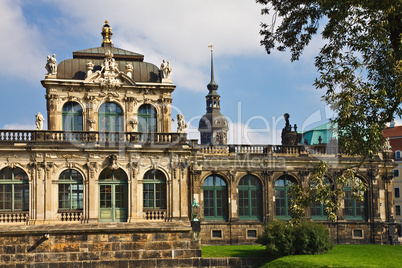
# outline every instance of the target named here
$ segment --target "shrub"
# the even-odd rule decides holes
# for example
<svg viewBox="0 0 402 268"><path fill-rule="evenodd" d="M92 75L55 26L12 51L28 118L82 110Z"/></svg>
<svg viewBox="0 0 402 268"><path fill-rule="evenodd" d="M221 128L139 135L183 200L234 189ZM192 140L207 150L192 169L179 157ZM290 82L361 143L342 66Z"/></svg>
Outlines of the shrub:
<svg viewBox="0 0 402 268"><path fill-rule="evenodd" d="M262 235L257 239L257 243L259 243L265 246L267 251L268 255L277 257L289 255L294 255L294 244L293 227L289 224L283 221L278 221L274 220L266 224Z"/></svg>
<svg viewBox="0 0 402 268"><path fill-rule="evenodd" d="M333 246L331 238L329 231L326 227L321 224L309 221L302 221L298 226L294 228L294 240L295 254L320 254L327 253Z"/></svg>
<svg viewBox="0 0 402 268"><path fill-rule="evenodd" d="M304 221L297 225L292 225L288 222L275 220L267 223L261 236L257 239L257 243L264 245L269 256L279 257L281 256L301 254L323 254L333 247L329 232L325 226L312 222Z"/></svg>

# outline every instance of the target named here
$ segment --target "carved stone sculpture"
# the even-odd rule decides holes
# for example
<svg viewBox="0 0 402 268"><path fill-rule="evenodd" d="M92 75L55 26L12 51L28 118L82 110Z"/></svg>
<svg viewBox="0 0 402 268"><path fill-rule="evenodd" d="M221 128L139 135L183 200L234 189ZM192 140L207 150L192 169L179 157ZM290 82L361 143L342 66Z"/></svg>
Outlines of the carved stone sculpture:
<svg viewBox="0 0 402 268"><path fill-rule="evenodd" d="M137 131L138 121L134 118L130 120L130 122L132 125L132 131L135 132Z"/></svg>
<svg viewBox="0 0 402 268"><path fill-rule="evenodd" d="M36 120L36 124L37 130L43 130L43 123L45 119L44 118L40 112L39 113L35 115Z"/></svg>
<svg viewBox="0 0 402 268"><path fill-rule="evenodd" d="M126 73L128 77L132 78L133 66L132 64L127 62L125 68L126 66Z"/></svg>
<svg viewBox="0 0 402 268"><path fill-rule="evenodd" d="M170 78L172 70L172 68L170 64L170 62L166 62L164 59L161 65L161 68L162 82L171 82L171 78Z"/></svg>
<svg viewBox="0 0 402 268"><path fill-rule="evenodd" d="M181 114L177 114L177 132L180 133L186 133L186 129L188 126L184 121L184 116Z"/></svg>
<svg viewBox="0 0 402 268"><path fill-rule="evenodd" d="M94 65L92 61L90 60L89 59L86 65L87 69L87 77L91 76L92 74L93 69Z"/></svg>
<svg viewBox="0 0 402 268"><path fill-rule="evenodd" d="M57 73L57 63L56 56L54 53L51 58L48 54L47 58L47 62L45 66L45 68L47 71L48 72L47 75L56 75Z"/></svg>
<svg viewBox="0 0 402 268"><path fill-rule="evenodd" d="M94 118L89 118L88 120L90 131L94 131L94 127L96 122Z"/></svg>

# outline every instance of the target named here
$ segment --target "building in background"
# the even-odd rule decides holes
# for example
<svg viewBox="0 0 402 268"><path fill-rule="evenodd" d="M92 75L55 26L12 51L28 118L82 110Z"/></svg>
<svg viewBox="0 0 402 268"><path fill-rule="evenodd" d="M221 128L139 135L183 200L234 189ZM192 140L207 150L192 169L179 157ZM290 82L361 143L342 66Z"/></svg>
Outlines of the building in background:
<svg viewBox="0 0 402 268"><path fill-rule="evenodd" d="M394 178L394 190L393 194L395 202L395 218L398 223L402 223L402 214L401 216L402 200L401 192L402 190L402 154L402 126L396 126L392 122L391 126L382 131L385 138L389 138L389 142L392 148L392 158L397 165L393 170Z"/></svg>

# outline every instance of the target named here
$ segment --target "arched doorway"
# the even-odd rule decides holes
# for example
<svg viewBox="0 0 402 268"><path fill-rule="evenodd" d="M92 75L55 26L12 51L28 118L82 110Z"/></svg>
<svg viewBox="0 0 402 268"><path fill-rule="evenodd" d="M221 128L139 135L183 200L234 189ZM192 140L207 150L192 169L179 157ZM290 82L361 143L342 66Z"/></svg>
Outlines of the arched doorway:
<svg viewBox="0 0 402 268"><path fill-rule="evenodd" d="M112 170L108 169L103 170L99 177L99 221L104 222L123 222L127 221L128 215L128 179L126 174L121 168L116 170Z"/></svg>

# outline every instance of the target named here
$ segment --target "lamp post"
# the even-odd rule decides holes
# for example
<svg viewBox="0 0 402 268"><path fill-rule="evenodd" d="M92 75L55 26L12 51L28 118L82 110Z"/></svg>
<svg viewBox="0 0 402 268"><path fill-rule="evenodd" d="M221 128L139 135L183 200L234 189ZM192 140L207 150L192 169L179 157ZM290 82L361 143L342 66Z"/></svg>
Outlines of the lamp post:
<svg viewBox="0 0 402 268"><path fill-rule="evenodd" d="M193 216L192 222L193 221L198 221L197 217L200 212L200 206L197 202L197 199L196 201L194 196L194 200L192 204L191 205L191 213Z"/></svg>
<svg viewBox="0 0 402 268"><path fill-rule="evenodd" d="M191 206L192 214L192 218L191 225L196 239L199 240L200 238L200 231L201 229L200 222L197 217L198 217L199 213L200 206L197 202L195 197Z"/></svg>

